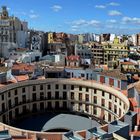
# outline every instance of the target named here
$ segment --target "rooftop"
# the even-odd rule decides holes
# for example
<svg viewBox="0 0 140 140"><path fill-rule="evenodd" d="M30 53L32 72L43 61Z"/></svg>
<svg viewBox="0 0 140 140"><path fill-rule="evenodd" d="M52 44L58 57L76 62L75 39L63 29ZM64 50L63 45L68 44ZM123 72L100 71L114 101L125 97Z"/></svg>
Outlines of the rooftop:
<svg viewBox="0 0 140 140"><path fill-rule="evenodd" d="M17 63L13 65L12 70L16 70L27 71L33 71L35 67L36 66L28 64L22 63Z"/></svg>
<svg viewBox="0 0 140 140"><path fill-rule="evenodd" d="M127 62L121 62L122 65L137 65L134 63L129 61Z"/></svg>
<svg viewBox="0 0 140 140"><path fill-rule="evenodd" d="M100 72L101 75L107 76L119 79L123 80L127 80L127 77L122 73L120 73L122 72L118 69L114 70L111 70Z"/></svg>
<svg viewBox="0 0 140 140"><path fill-rule="evenodd" d="M72 61L77 61L81 58L79 56L75 55L69 55L71 56L67 56L66 59Z"/></svg>

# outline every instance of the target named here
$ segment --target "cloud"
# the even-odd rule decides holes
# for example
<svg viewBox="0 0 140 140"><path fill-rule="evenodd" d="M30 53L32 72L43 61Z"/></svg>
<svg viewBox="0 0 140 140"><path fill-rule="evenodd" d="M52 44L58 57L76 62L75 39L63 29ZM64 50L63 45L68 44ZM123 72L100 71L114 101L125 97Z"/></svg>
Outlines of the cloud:
<svg viewBox="0 0 140 140"><path fill-rule="evenodd" d="M31 8L30 13L35 13L34 10L33 11Z"/></svg>
<svg viewBox="0 0 140 140"><path fill-rule="evenodd" d="M108 15L111 16L118 16L122 15L122 13L116 10L113 10L109 11Z"/></svg>
<svg viewBox="0 0 140 140"><path fill-rule="evenodd" d="M31 14L28 16L32 19L35 19L39 17L39 15L37 14Z"/></svg>
<svg viewBox="0 0 140 140"><path fill-rule="evenodd" d="M10 11L12 9L9 7L7 7L7 10Z"/></svg>
<svg viewBox="0 0 140 140"><path fill-rule="evenodd" d="M25 12L21 12L22 15L26 16L28 14Z"/></svg>
<svg viewBox="0 0 140 140"><path fill-rule="evenodd" d="M38 18L39 16L32 8L29 12L29 18L34 19ZM26 13L25 14L26 16Z"/></svg>
<svg viewBox="0 0 140 140"><path fill-rule="evenodd" d="M101 22L97 20L87 20L82 19L74 21L71 23L73 27L86 26L97 26L95 27L100 26Z"/></svg>
<svg viewBox="0 0 140 140"><path fill-rule="evenodd" d="M95 8L101 9L105 9L107 7L104 5L95 5Z"/></svg>
<svg viewBox="0 0 140 140"><path fill-rule="evenodd" d="M51 7L52 10L56 12L60 11L62 8L60 5L55 5Z"/></svg>
<svg viewBox="0 0 140 140"><path fill-rule="evenodd" d="M111 19L106 21L109 23L113 23L112 24L118 23L117 22L115 19Z"/></svg>
<svg viewBox="0 0 140 140"><path fill-rule="evenodd" d="M88 21L88 25L95 26L96 26L96 27L101 25L101 22L97 20L90 20L92 21Z"/></svg>
<svg viewBox="0 0 140 140"><path fill-rule="evenodd" d="M87 24L87 21L83 19L78 19L80 20L76 20L71 22L73 25L82 26Z"/></svg>
<svg viewBox="0 0 140 140"><path fill-rule="evenodd" d="M75 29L79 28L80 27L76 25L72 25L72 28Z"/></svg>
<svg viewBox="0 0 140 140"><path fill-rule="evenodd" d="M140 18L134 17L135 18L127 17L123 17L122 20L123 23L126 24L135 24L140 25Z"/></svg>
<svg viewBox="0 0 140 140"><path fill-rule="evenodd" d="M120 4L115 2L112 2L107 5L114 6L120 6Z"/></svg>

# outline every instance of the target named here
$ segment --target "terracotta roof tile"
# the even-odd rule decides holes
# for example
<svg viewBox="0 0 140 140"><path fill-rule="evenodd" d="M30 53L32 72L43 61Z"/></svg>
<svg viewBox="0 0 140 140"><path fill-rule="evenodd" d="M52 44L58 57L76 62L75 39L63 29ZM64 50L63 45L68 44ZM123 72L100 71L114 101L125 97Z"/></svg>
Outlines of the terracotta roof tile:
<svg viewBox="0 0 140 140"><path fill-rule="evenodd" d="M27 75L22 75L18 76L15 76L15 79L19 82L27 80L29 80L29 76Z"/></svg>
<svg viewBox="0 0 140 140"><path fill-rule="evenodd" d="M126 65L137 65L134 63L129 61L127 62L121 62L121 64Z"/></svg>
<svg viewBox="0 0 140 140"><path fill-rule="evenodd" d="M139 106L138 105L138 104L136 100L134 99L136 98L129 98L129 100L131 103L133 107Z"/></svg>
<svg viewBox="0 0 140 140"><path fill-rule="evenodd" d="M77 61L81 58L77 55L69 55L71 56L67 56L66 59L72 61Z"/></svg>
<svg viewBox="0 0 140 140"><path fill-rule="evenodd" d="M101 72L99 74L106 76L112 77L123 80L127 80L127 77L122 73L120 73L122 72L118 69L114 70L110 70Z"/></svg>
<svg viewBox="0 0 140 140"><path fill-rule="evenodd" d="M17 70L17 69L22 71L26 70L24 71L34 71L35 67L34 65L31 65L23 63L17 63L13 65L12 70Z"/></svg>

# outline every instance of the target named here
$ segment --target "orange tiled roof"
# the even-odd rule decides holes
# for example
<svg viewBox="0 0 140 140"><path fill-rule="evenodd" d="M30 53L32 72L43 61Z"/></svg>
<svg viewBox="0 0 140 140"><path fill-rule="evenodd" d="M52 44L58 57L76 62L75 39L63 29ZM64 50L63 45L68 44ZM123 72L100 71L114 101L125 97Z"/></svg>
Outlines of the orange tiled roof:
<svg viewBox="0 0 140 140"><path fill-rule="evenodd" d="M121 62L121 64L126 65L137 65L134 63L129 61L127 62Z"/></svg>
<svg viewBox="0 0 140 140"><path fill-rule="evenodd" d="M135 132L130 132L130 135L139 136L140 136L140 131L133 131Z"/></svg>
<svg viewBox="0 0 140 140"><path fill-rule="evenodd" d="M136 100L134 99L136 98L129 98L129 100L131 103L133 107L139 106L138 105L138 104Z"/></svg>
<svg viewBox="0 0 140 140"><path fill-rule="evenodd" d="M18 76L15 76L15 78L18 82L22 81L29 80L29 76L27 75L22 75Z"/></svg>
<svg viewBox="0 0 140 140"><path fill-rule="evenodd" d="M116 70L106 70L108 71L104 70L105 71L99 73L102 75L112 77L123 80L127 80L127 76L126 78L125 74L121 73L122 72L118 69L114 69Z"/></svg>
<svg viewBox="0 0 140 140"><path fill-rule="evenodd" d="M139 78L140 77L136 76L131 77L135 80L139 80Z"/></svg>
<svg viewBox="0 0 140 140"><path fill-rule="evenodd" d="M80 59L80 57L75 55L69 55L71 56L67 56L66 59L72 61L76 61Z"/></svg>
<svg viewBox="0 0 140 140"><path fill-rule="evenodd" d="M0 88L6 86L4 84L0 84Z"/></svg>
<svg viewBox="0 0 140 140"><path fill-rule="evenodd" d="M21 70L30 71L34 71L35 67L34 65L31 65L23 63L17 63L13 65L12 70L18 70L16 69Z"/></svg>

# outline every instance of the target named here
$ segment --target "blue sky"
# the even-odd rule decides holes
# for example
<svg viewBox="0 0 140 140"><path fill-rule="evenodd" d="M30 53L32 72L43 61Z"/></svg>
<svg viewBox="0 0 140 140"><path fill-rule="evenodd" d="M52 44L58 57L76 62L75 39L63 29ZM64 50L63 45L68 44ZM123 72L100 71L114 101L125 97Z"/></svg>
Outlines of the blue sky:
<svg viewBox="0 0 140 140"><path fill-rule="evenodd" d="M139 8L140 4L140 0L0 0L0 5L3 5L7 6L9 11L10 15L14 15L20 18L20 19L28 21L29 27L30 28L34 28L39 30L50 31L55 31L59 32L61 31L69 33L84 33L88 32L97 33L107 33L112 32L110 33L124 34L122 33L129 34L136 33L140 32L140 14L139 16L140 11Z"/></svg>

